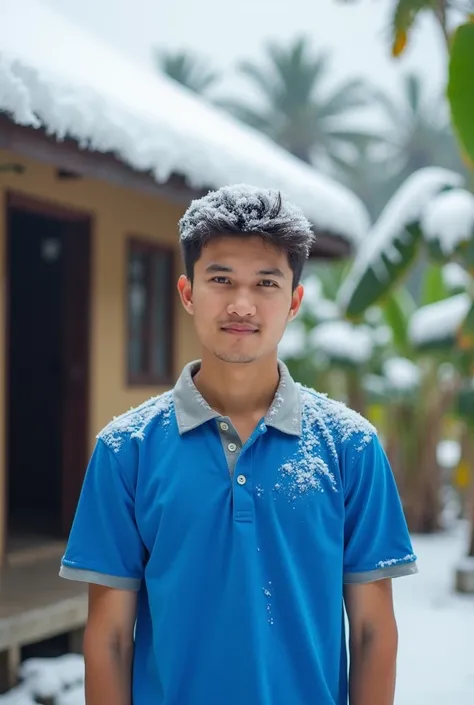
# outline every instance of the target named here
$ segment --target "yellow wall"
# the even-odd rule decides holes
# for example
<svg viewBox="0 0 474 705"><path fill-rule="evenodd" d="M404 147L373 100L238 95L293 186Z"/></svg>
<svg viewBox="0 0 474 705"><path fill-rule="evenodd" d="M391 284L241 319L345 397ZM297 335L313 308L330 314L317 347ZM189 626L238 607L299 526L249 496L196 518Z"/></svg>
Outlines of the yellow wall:
<svg viewBox="0 0 474 705"><path fill-rule="evenodd" d="M91 450L97 433L110 419L162 390L156 387L130 388L126 386L125 299L125 260L127 235L137 235L176 245L177 277L182 270L177 243L177 222L182 213L181 207L166 201L105 183L88 179L72 180L58 180L52 167L24 159L0 149L0 164L15 162L26 166L25 174L0 173L0 274L1 282L0 335L0 449L4 449L5 414L4 391L5 271L4 245L5 241L5 193L10 190L38 199L43 199L59 206L85 210L93 216L91 285L92 291L90 373L90 426L89 441ZM191 319L181 308L176 294L175 358L175 378L185 363L199 354ZM4 454L0 451L0 494L4 488ZM4 498L0 495L0 508ZM0 515L0 533L2 523Z"/></svg>

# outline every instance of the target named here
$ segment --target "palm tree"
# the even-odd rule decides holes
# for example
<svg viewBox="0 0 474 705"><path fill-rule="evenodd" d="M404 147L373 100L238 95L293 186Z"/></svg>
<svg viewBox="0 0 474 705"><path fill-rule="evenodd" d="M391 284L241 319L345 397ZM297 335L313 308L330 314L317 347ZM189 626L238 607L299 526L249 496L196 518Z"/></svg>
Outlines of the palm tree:
<svg viewBox="0 0 474 705"><path fill-rule="evenodd" d="M348 117L354 111L367 105L362 82L355 80L348 81L328 94L324 88L324 82L328 74L328 57L323 54L313 54L307 38L297 38L289 47L272 43L267 46L269 65L265 66L245 61L238 66L240 73L248 79L258 91L264 103L260 106L246 104L233 100L219 102L241 120L262 131L283 147L307 163L320 162L325 159L331 161L333 156L343 160L347 149L374 140L373 136L344 124L342 119Z"/></svg>
<svg viewBox="0 0 474 705"><path fill-rule="evenodd" d="M186 51L166 52L155 51L155 62L158 70L187 88L192 91L200 95L205 95L208 91L210 87L217 83L220 77L219 73L206 66L205 61L191 53Z"/></svg>
<svg viewBox="0 0 474 705"><path fill-rule="evenodd" d="M440 96L433 99L427 98L423 89L423 80L415 74L406 74L403 80L401 101L394 100L382 91L374 90L374 98L382 110L388 123L386 138L392 149L392 157L398 174L396 188L412 174L419 169L430 166L437 166L460 172L465 171L450 124L446 103Z"/></svg>

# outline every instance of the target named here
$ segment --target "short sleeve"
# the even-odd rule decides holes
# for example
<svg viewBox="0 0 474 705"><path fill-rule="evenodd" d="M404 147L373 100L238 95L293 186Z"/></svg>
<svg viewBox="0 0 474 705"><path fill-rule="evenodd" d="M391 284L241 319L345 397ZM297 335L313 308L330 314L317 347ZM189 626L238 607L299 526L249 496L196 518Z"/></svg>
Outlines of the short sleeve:
<svg viewBox="0 0 474 705"><path fill-rule="evenodd" d="M417 573L416 561L398 491L392 471L385 453L375 433L365 449L356 451L356 459L345 476L345 516L344 583L365 583L387 578L392 578Z"/></svg>
<svg viewBox="0 0 474 705"><path fill-rule="evenodd" d="M120 463L116 455L102 440L98 440L87 469L82 489L65 554L61 562L60 576L64 578L98 584L120 589L139 590L144 568L145 549L135 520L133 473L126 473L125 462Z"/></svg>

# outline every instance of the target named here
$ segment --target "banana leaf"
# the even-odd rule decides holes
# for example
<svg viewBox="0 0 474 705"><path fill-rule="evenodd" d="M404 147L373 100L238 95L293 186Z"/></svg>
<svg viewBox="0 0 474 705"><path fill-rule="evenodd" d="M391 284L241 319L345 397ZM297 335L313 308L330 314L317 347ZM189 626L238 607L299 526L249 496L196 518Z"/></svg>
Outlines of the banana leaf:
<svg viewBox="0 0 474 705"><path fill-rule="evenodd" d="M466 381L461 389L458 393L455 403L455 409L459 416L471 426L474 426L474 385L472 380L466 380Z"/></svg>
<svg viewBox="0 0 474 705"><path fill-rule="evenodd" d="M471 21L457 28L452 39L450 52L449 71L449 76L447 94L450 106L452 121L458 138L467 161L474 163L474 22Z"/></svg>
<svg viewBox="0 0 474 705"><path fill-rule="evenodd" d="M474 195L466 190L456 188L440 193L426 207L421 220L421 226L431 257L436 261L445 263L448 258L456 257L473 262L472 245L474 241Z"/></svg>
<svg viewBox="0 0 474 705"><path fill-rule="evenodd" d="M415 303L412 296L406 288L392 291L385 299L383 309L383 316L392 333L392 337L395 349L400 354L409 357L411 350L411 344L408 337L408 322L415 309Z"/></svg>
<svg viewBox="0 0 474 705"><path fill-rule="evenodd" d="M382 300L401 279L414 262L422 242L422 235L420 221L426 205L441 192L462 185L463 179L459 174L440 168L424 168L412 174L391 199L364 241L360 246L353 264L340 289L337 302L344 314L350 318L359 318L367 308Z"/></svg>
<svg viewBox="0 0 474 705"><path fill-rule="evenodd" d="M466 292L419 308L410 319L408 333L410 341L415 350L422 352L440 352L452 350L458 342L458 334L463 330L466 319L472 308L472 300Z"/></svg>

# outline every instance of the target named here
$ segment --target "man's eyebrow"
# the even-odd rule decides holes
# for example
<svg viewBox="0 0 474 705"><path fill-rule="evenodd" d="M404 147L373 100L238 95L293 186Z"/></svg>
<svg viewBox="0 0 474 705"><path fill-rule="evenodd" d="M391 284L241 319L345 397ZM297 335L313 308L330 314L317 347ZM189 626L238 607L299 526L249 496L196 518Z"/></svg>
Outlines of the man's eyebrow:
<svg viewBox="0 0 474 705"><path fill-rule="evenodd" d="M206 267L206 273L232 273L234 270L229 266L217 263L212 263ZM265 268L257 271L256 274L259 276L274 276L280 278L285 278L285 274L278 268Z"/></svg>
<svg viewBox="0 0 474 705"><path fill-rule="evenodd" d="M285 278L285 276L283 272L278 268L269 268L267 269L263 269L258 271L257 274L263 276L273 276L281 278Z"/></svg>
<svg viewBox="0 0 474 705"><path fill-rule="evenodd" d="M217 263L212 263L207 267L205 271L209 273L218 272L224 272L229 273L233 271L231 267Z"/></svg>

